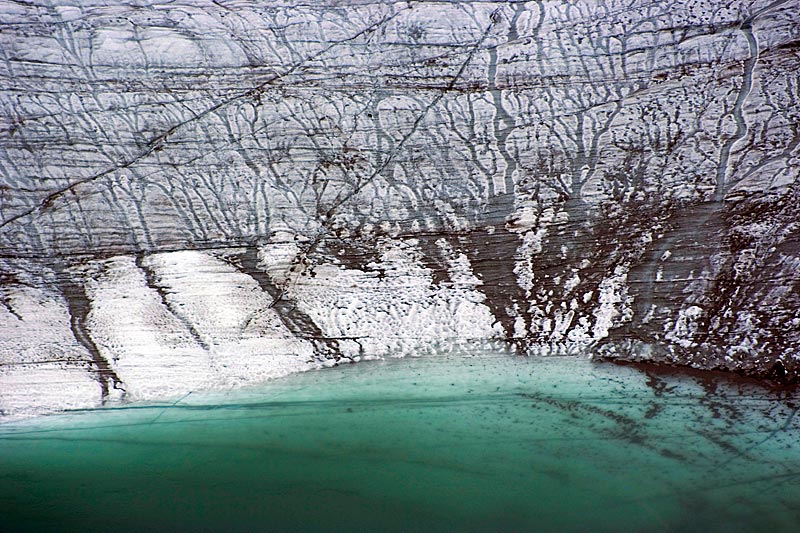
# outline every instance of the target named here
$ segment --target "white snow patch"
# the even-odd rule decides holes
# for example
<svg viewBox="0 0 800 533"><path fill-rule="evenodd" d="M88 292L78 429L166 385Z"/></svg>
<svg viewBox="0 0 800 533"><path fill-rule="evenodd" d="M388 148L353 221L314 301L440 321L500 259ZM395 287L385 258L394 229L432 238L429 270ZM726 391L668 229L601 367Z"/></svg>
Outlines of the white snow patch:
<svg viewBox="0 0 800 533"><path fill-rule="evenodd" d="M10 418L33 415L60 409L93 407L100 403L101 387L90 373L91 355L75 340L70 328L70 317L65 303L57 294L27 286L4 287L4 293L17 316L4 307L0 305L0 414Z"/></svg>
<svg viewBox="0 0 800 533"><path fill-rule="evenodd" d="M694 344L692 338L697 330L697 320L701 317L703 312L702 308L693 305L681 310L680 311L674 325L670 328L670 323L665 324L666 339L680 345L685 348L690 348Z"/></svg>
<svg viewBox="0 0 800 533"><path fill-rule="evenodd" d="M380 262L370 265L376 272L347 269L329 264L314 266L315 277L294 275L288 286L288 296L319 325L326 336L353 340L339 345L343 351L352 350L351 356L366 354L376 356L415 354L434 345L450 344L496 337L501 333L490 310L483 302L485 297L473 288L478 280L468 273L465 256L454 254L449 261L454 278L452 286L434 287L431 283L431 274L418 259L418 252L412 243L388 242L382 245ZM269 249L264 255L268 260L277 254Z"/></svg>
<svg viewBox="0 0 800 533"><path fill-rule="evenodd" d="M255 382L312 368L312 348L307 342L294 338L269 306L273 300L259 288L255 280L219 259L201 252L183 251L149 256L144 264L155 271L158 284L164 288L168 305L164 305L156 290L147 287L145 275L131 257L118 257L107 261L104 275L88 287L94 304L89 323L95 340L122 380L130 397L136 399L149 399L184 394L193 390L226 387ZM195 334L204 342L206 349L195 339Z"/></svg>
<svg viewBox="0 0 800 533"><path fill-rule="evenodd" d="M93 408L100 404L101 390L99 384L90 376L88 363L58 362L41 362L0 368L0 413L4 422L19 418L27 417L65 409Z"/></svg>
<svg viewBox="0 0 800 533"><path fill-rule="evenodd" d="M605 279L600 283L598 299L600 304L594 313L596 320L592 330L594 341L607 337L609 329L613 327L616 318L621 317L615 322L622 322L630 319L632 315L631 304L632 300L627 291L627 269L618 265L615 269L613 276Z"/></svg>

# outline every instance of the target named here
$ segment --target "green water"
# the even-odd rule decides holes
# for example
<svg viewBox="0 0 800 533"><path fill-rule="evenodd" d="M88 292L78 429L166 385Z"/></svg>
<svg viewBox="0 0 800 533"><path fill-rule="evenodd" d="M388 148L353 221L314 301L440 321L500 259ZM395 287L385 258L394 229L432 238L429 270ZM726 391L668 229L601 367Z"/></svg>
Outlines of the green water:
<svg viewBox="0 0 800 533"><path fill-rule="evenodd" d="M115 408L71 413L0 425L0 530L123 530L294 530L709 531L797 531L800 523L800 421L791 397L718 377L650 375L628 367L592 363L581 358L524 358L495 353L445 355L366 363L304 374L229 393L193 394L172 405L130 404Z"/></svg>

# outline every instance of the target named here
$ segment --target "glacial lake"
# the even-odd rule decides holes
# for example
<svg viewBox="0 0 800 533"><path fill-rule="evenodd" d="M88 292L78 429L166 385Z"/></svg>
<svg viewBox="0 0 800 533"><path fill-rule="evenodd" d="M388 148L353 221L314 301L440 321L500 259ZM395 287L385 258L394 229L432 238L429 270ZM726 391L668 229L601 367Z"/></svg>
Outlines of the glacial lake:
<svg viewBox="0 0 800 533"><path fill-rule="evenodd" d="M0 425L0 530L5 531L180 531L430 531L797 531L800 523L800 422L796 394L764 389L750 382L708 373L691 374L639 369L569 357L527 358L496 352L446 354L362 363L302 374L229 392L199 393L159 404L133 403L95 410L77 411Z"/></svg>

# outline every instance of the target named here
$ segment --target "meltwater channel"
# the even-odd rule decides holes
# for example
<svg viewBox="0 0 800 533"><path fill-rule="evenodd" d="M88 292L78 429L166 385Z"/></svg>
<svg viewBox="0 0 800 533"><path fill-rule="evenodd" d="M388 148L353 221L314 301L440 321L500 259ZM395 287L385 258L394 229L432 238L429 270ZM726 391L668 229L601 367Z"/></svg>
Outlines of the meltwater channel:
<svg viewBox="0 0 800 533"><path fill-rule="evenodd" d="M796 531L800 520L800 404L793 393L764 389L757 384L708 373L694 375L596 363L577 357L530 358L481 351L371 362L308 373L226 393L198 393L160 404L133 404L0 424L0 531L122 531L171 530L332 531Z"/></svg>

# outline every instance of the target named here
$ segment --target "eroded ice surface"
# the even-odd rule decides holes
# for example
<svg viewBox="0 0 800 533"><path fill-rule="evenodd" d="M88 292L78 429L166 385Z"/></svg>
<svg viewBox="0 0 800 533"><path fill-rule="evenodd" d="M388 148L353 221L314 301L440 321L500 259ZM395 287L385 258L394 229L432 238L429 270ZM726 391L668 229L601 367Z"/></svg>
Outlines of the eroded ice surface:
<svg viewBox="0 0 800 533"><path fill-rule="evenodd" d="M193 393L165 404L130 403L111 409L81 411L0 425L0 528L138 530L147 527L198 529L318 530L368 528L375 530L551 530L790 531L800 522L800 449L796 397L716 375L672 375L597 363L574 357L525 358L499 353L455 354L372 362L295 375L260 386L221 393Z"/></svg>
<svg viewBox="0 0 800 533"><path fill-rule="evenodd" d="M120 396L152 400L169 393L242 384L364 356L419 352L444 341L507 340L531 355L601 352L603 356L736 371L768 379L800 380L800 12L796 0L634 0L442 1L24 0L0 3L0 415L23 416L65 408L90 407Z"/></svg>

